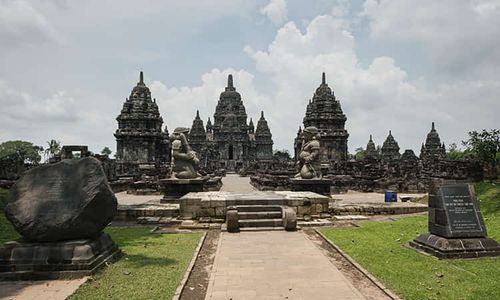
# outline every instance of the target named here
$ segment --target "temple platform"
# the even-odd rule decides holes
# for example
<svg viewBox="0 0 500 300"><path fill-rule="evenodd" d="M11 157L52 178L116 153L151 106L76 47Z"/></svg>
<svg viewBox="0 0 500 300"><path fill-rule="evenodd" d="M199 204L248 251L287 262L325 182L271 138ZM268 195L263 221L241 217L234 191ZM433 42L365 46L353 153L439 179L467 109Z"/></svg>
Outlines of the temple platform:
<svg viewBox="0 0 500 300"><path fill-rule="evenodd" d="M226 208L229 206L253 205L260 206L267 205L286 206L292 208L296 213L298 218L305 215L314 216L319 216L323 213L328 213L329 204L330 198L313 192L270 191L267 192L255 191L250 193L228 192L207 192L189 193L181 198L179 200L180 217L184 219L196 219L202 217L225 218L226 214Z"/></svg>

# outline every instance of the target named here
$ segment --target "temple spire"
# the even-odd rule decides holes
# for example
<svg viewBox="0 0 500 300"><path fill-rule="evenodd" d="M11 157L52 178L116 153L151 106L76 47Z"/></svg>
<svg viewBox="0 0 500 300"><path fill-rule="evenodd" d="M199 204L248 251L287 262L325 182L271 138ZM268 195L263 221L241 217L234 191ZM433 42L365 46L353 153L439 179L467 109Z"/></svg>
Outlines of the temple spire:
<svg viewBox="0 0 500 300"><path fill-rule="evenodd" d="M322 74L322 84L326 84L326 75L324 71Z"/></svg>
<svg viewBox="0 0 500 300"><path fill-rule="evenodd" d="M140 71L140 73L139 84L144 85L144 82L143 71Z"/></svg>
<svg viewBox="0 0 500 300"><path fill-rule="evenodd" d="M199 114L199 110L197 110L196 113L196 118L200 118Z"/></svg>
<svg viewBox="0 0 500 300"><path fill-rule="evenodd" d="M370 141L372 141L372 134L370 134L369 142Z"/></svg>
<svg viewBox="0 0 500 300"><path fill-rule="evenodd" d="M227 86L231 88L235 87L233 85L233 78L232 74L230 74L228 75L228 79Z"/></svg>
<svg viewBox="0 0 500 300"><path fill-rule="evenodd" d="M264 111L261 111L261 118L264 119Z"/></svg>
<svg viewBox="0 0 500 300"><path fill-rule="evenodd" d="M436 123L432 122L432 126L431 130L434 131L435 131L435 124Z"/></svg>

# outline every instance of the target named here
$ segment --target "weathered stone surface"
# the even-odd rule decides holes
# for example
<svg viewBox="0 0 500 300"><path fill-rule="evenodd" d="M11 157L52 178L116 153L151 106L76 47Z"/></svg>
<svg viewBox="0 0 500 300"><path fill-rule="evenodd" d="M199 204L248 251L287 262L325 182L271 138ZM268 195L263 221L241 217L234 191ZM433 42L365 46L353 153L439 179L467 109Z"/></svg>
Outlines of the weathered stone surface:
<svg viewBox="0 0 500 300"><path fill-rule="evenodd" d="M163 179L159 180L159 184L164 195L164 198L159 202L163 203L176 202L180 198L185 195L191 192L203 192L205 183L208 181L208 178L181 179L170 178L168 179Z"/></svg>
<svg viewBox="0 0 500 300"><path fill-rule="evenodd" d="M108 234L100 233L99 235L90 239L86 239L54 242L38 242L14 241L6 243L0 250L0 279L21 280L71 278L76 278L90 275L94 273L105 264L119 257L121 253L118 247L113 241Z"/></svg>
<svg viewBox="0 0 500 300"><path fill-rule="evenodd" d="M284 207L283 210L283 227L288 231L293 231L297 229L297 217L296 213L292 208L288 207Z"/></svg>
<svg viewBox="0 0 500 300"><path fill-rule="evenodd" d="M239 221L238 212L236 208L234 207L229 207L226 214L227 230L229 232L239 232Z"/></svg>
<svg viewBox="0 0 500 300"><path fill-rule="evenodd" d="M418 236L415 240L410 242L410 246L435 256L443 259L466 258L475 258L491 256L500 256L500 245L493 239L484 237L482 238L446 238L429 233Z"/></svg>
<svg viewBox="0 0 500 300"><path fill-rule="evenodd" d="M326 196L330 197L330 188L332 185L332 180L328 179L291 179L291 183L292 191L308 191L320 194Z"/></svg>
<svg viewBox="0 0 500 300"><path fill-rule="evenodd" d="M78 160L64 160L58 163L38 167L27 172L12 188L9 200L5 209L6 216L16 229L28 241L48 242L91 238L97 236L114 217L117 209L117 200L109 186L106 177L98 160L89 157Z"/></svg>

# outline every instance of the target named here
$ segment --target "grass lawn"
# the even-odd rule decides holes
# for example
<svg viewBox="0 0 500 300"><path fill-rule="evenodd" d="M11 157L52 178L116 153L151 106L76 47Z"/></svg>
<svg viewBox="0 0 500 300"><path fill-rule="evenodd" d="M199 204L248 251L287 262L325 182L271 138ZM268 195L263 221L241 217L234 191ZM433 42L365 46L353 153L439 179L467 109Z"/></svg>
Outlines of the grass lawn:
<svg viewBox="0 0 500 300"><path fill-rule="evenodd" d="M86 283L82 285L70 299L171 299L187 268L192 258L197 245L202 235L201 233L187 234L150 234L150 228L144 227L136 227L134 228L110 228L106 230L119 245L126 255L119 261L110 265L95 275Z"/></svg>
<svg viewBox="0 0 500 300"><path fill-rule="evenodd" d="M362 222L359 228L332 229L328 228L320 230L325 235L381 281L390 289L406 299L498 299L500 295L500 258L485 258L474 260L439 260L433 257L424 255L404 246L417 236L427 232L427 216L401 218L397 221L377 222ZM480 183L476 185L476 190L485 219L489 237L500 241L500 184L494 185L486 183Z"/></svg>

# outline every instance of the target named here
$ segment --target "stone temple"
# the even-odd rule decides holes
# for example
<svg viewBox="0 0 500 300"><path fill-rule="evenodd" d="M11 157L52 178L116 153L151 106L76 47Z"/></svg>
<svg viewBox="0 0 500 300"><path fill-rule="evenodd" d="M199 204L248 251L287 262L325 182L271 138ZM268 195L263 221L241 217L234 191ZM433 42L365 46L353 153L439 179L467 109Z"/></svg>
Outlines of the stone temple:
<svg viewBox="0 0 500 300"><path fill-rule="evenodd" d="M143 174L157 175L160 169L170 161L170 145L168 139L168 132L162 130L163 121L156 103L156 99L152 99L150 90L145 84L143 78L143 72L140 72L140 78L138 83L132 90L130 95L126 100L120 113L116 119L118 122L118 128L114 134L117 142L116 161L116 172L118 177L139 177Z"/></svg>
<svg viewBox="0 0 500 300"><path fill-rule="evenodd" d="M233 77L229 74L228 79L227 86L220 96L214 115L214 121L213 126L210 119L207 120L206 131L198 111L189 134L189 142L193 149L200 154L201 166L213 170L224 169L231 172L240 170L248 167L252 163L263 163L272 161L273 155L273 144L272 135L264 115L263 111L255 129L252 118L247 124L247 113L240 94L236 90L233 83Z"/></svg>
<svg viewBox="0 0 500 300"><path fill-rule="evenodd" d="M326 82L326 77L324 71L322 77L322 81L320 85L316 90L312 98L307 106L305 116L303 120L304 127L314 126L320 130L321 136L321 161L328 162L333 165L347 161L347 142L349 135L345 127L346 117L342 110L339 100L337 100L332 90ZM295 140L295 153L299 153L301 146L301 129L299 128L298 136Z"/></svg>

